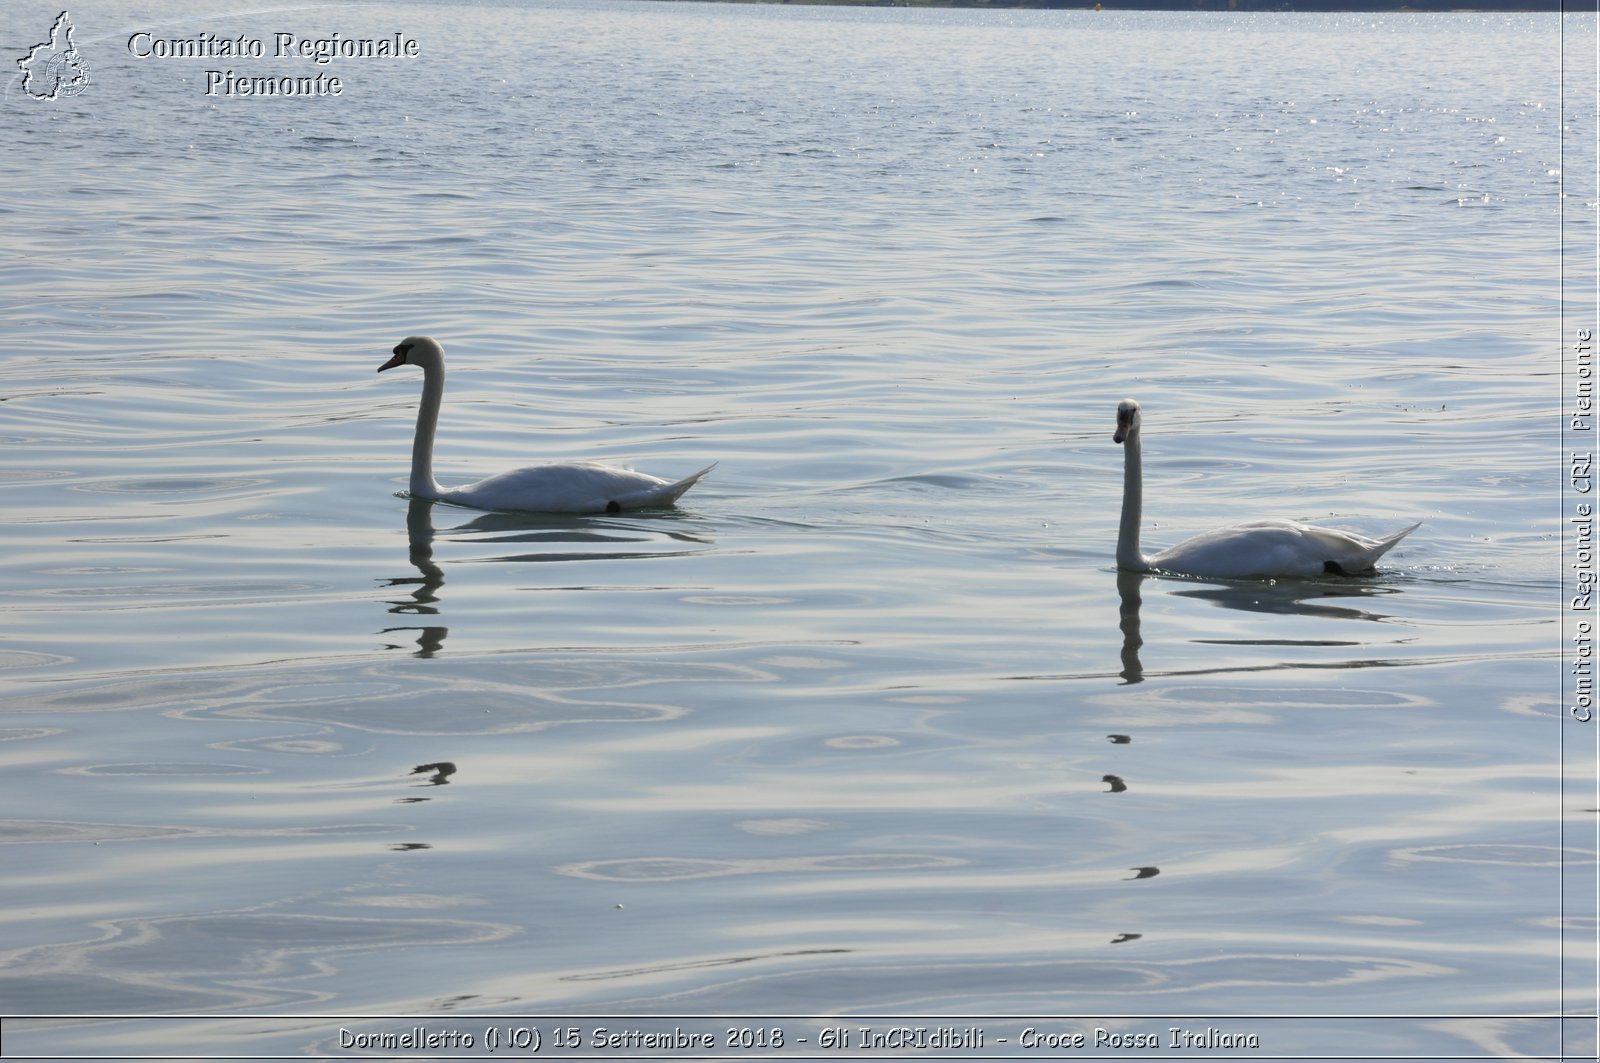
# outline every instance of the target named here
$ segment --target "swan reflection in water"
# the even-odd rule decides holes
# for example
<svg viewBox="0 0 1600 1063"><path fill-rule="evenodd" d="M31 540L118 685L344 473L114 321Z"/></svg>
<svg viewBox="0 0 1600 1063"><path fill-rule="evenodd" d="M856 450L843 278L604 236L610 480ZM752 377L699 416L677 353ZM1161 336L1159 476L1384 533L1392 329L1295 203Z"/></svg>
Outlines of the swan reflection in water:
<svg viewBox="0 0 1600 1063"><path fill-rule="evenodd" d="M676 530L657 532L656 525L679 519L669 511L647 517L615 518L505 512L480 512L444 531L451 541L487 544L538 544L546 548L461 559L483 563L570 561L669 557L697 553L713 542L706 537ZM434 524L437 505L441 514L473 512L424 498L409 498L406 517L409 561L419 574L387 578L384 586L407 589L409 596L388 601L389 613L439 616L442 590L445 580L444 571L434 558L434 543L440 534ZM443 625L384 627L382 634L417 631L417 656L430 657L440 649L449 629ZM642 520L651 522L648 532L637 526Z"/></svg>
<svg viewBox="0 0 1600 1063"><path fill-rule="evenodd" d="M429 775L425 781L410 784L413 788L424 787L437 787L449 784L451 776L457 772L457 765L449 760L417 765L408 775ZM425 796L405 796L396 800L396 804L408 804L425 803L433 799Z"/></svg>
<svg viewBox="0 0 1600 1063"><path fill-rule="evenodd" d="M443 761L419 765L410 772L411 775L424 774L429 774L429 778L425 781L425 785L436 786L448 785L450 776L456 773L457 767L453 762Z"/></svg>
<svg viewBox="0 0 1600 1063"><path fill-rule="evenodd" d="M411 499L408 506L407 523L410 562L420 572L420 577L396 577L386 580L389 587L413 587L410 601L392 601L390 612L401 613L436 614L439 610L434 606L439 600L437 592L444 582L443 571L433 559L434 530L431 516L432 502L421 499Z"/></svg>
<svg viewBox="0 0 1600 1063"><path fill-rule="evenodd" d="M433 559L434 530L431 516L432 502L421 499L411 499L408 506L407 523L410 562L419 572L419 576L391 577L384 582L387 587L410 588L410 598L389 601L389 612L397 614L438 615L438 592L444 583L443 571ZM417 631L417 657L432 657L441 647L449 629L441 625L385 627L379 634ZM398 644L387 644L385 648L400 649Z"/></svg>
<svg viewBox="0 0 1600 1063"><path fill-rule="evenodd" d="M1143 642L1140 630L1141 586L1146 576L1142 573L1125 570L1117 570L1117 585L1119 596L1119 627L1122 633L1121 663L1122 667L1119 674L1126 684L1139 683L1144 675L1139 652Z"/></svg>
<svg viewBox="0 0 1600 1063"><path fill-rule="evenodd" d="M1264 582L1231 582L1203 583L1186 579L1167 579L1148 573L1119 570L1116 575L1119 598L1119 627L1122 633L1120 678L1128 684L1141 682L1145 673L1140 654L1144 642L1141 631L1142 586L1146 579L1162 579L1163 585L1194 584L1173 590L1174 596L1193 599L1229 609L1258 613L1379 622L1388 620L1390 615L1356 605L1333 604L1332 599L1372 599L1401 592L1399 587L1387 584L1329 579L1286 579ZM1198 644L1231 645L1328 647L1366 645L1362 640L1340 639L1300 639L1276 637L1193 639Z"/></svg>

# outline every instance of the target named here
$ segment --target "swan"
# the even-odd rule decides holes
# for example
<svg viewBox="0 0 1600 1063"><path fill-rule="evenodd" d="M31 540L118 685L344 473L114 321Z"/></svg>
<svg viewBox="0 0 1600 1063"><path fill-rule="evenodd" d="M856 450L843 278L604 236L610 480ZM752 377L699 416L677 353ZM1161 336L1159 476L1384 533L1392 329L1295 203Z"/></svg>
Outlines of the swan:
<svg viewBox="0 0 1600 1063"><path fill-rule="evenodd" d="M1419 523L1377 539L1288 520L1266 520L1244 523L1203 533L1148 558L1140 551L1140 529L1142 505L1141 408L1135 400L1125 399L1117 406L1117 423L1113 441L1124 445L1124 489L1116 558L1118 568L1135 572L1155 572L1224 579L1238 579L1372 574L1377 560L1418 527Z"/></svg>
<svg viewBox="0 0 1600 1063"><path fill-rule="evenodd" d="M714 468L715 464L674 482L628 469L591 462L547 464L515 469L459 488L445 489L432 476L432 455L445 378L443 347L433 337L411 335L393 348L393 357L379 367L378 373L405 364L423 369L423 386L415 432L409 490L411 497L443 501L482 509L566 513L597 513L669 506Z"/></svg>

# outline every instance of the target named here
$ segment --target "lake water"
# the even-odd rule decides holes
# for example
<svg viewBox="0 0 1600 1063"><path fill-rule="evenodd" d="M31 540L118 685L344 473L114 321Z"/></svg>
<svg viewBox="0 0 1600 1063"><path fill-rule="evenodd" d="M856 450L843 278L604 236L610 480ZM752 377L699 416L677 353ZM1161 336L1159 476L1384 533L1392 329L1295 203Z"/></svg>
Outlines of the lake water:
<svg viewBox="0 0 1600 1063"><path fill-rule="evenodd" d="M746 1030L716 1053L874 1058L895 1048L859 1032L922 1025L984 1032L942 1055L1526 1058L1594 1054L1594 995L1594 733L1563 708L1560 244L1576 298L1593 282L1595 17L999 12L637 3L403 3L288 6L87 0L69 11L86 83L38 100L13 73L0 130L13 175L0 190L4 545L0 1014L8 1054L400 1054L392 1031L543 1037L542 1054L630 1055L639 1045L590 1043L592 1028ZM1232 583L1117 575L1112 560L1122 485L1113 409L1127 395L1144 404L1147 545L1258 515L1309 519L1374 535L1424 521L1370 579ZM404 493L420 374L375 368L407 333L439 336L451 360L435 468L447 484L542 460L603 459L674 477L721 463L674 511L558 519L408 502ZM277 34L417 41L415 58L274 58ZM209 69L244 77L339 77L338 96L208 96ZM0 11L8 59L48 40L59 9L23 1ZM263 57L174 57L202 34L264 42Z"/></svg>

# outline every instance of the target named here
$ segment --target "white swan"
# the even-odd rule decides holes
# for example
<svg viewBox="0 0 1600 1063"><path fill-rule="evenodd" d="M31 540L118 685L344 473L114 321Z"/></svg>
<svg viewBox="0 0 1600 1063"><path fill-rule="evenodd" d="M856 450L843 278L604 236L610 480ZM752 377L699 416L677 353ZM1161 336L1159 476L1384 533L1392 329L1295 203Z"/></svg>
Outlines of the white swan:
<svg viewBox="0 0 1600 1063"><path fill-rule="evenodd" d="M669 506L710 471L714 464L676 482L618 467L588 462L548 464L516 469L459 488L447 489L439 485L432 474L432 455L445 378L443 347L431 337L413 336L402 340L393 350L393 357L377 369L381 372L400 365L416 365L423 370L424 380L415 433L410 480L410 496L449 502L482 509L566 513L596 513Z"/></svg>
<svg viewBox="0 0 1600 1063"><path fill-rule="evenodd" d="M1148 558L1140 552L1140 529L1142 505L1141 408L1135 400L1125 399L1117 407L1117 426L1112 440L1125 446L1124 491L1116 559L1119 568L1136 572L1155 572L1228 579L1372 574L1376 561L1421 523L1376 539L1287 520L1262 520L1205 532Z"/></svg>

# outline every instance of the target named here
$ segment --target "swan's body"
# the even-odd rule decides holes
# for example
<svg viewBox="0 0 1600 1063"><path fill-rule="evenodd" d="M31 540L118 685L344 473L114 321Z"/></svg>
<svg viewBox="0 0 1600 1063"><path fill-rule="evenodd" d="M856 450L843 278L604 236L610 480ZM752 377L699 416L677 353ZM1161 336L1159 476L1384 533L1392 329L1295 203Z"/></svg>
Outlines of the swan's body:
<svg viewBox="0 0 1600 1063"><path fill-rule="evenodd" d="M482 509L566 513L594 513L670 506L714 467L710 466L680 480L670 481L624 468L589 462L547 464L512 470L459 488L443 488L432 476L432 453L444 386L443 346L430 337L412 336L395 346L392 358L379 368L379 372L401 365L416 365L425 372L415 434L409 490L412 497L443 501Z"/></svg>
<svg viewBox="0 0 1600 1063"><path fill-rule="evenodd" d="M1130 398L1119 403L1114 441L1125 445L1124 493L1117 550L1117 567L1134 572L1156 572L1225 579L1236 579L1371 574L1377 561L1420 523L1377 539L1288 520L1255 521L1206 532L1150 557L1140 552L1140 527L1142 511L1142 465L1139 404Z"/></svg>

